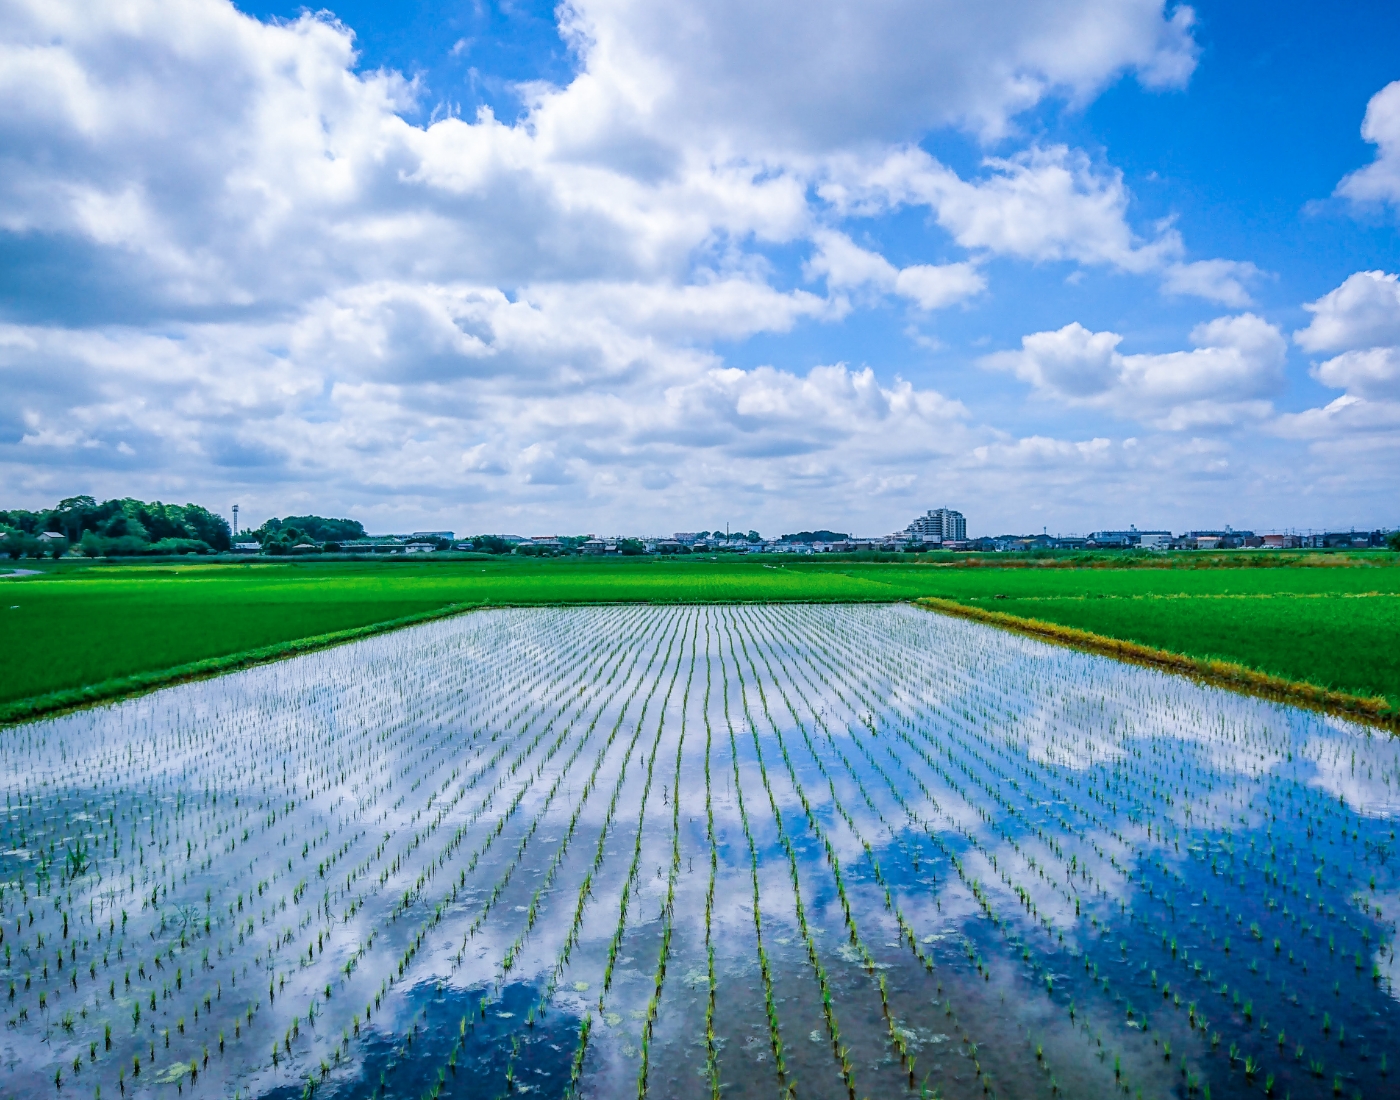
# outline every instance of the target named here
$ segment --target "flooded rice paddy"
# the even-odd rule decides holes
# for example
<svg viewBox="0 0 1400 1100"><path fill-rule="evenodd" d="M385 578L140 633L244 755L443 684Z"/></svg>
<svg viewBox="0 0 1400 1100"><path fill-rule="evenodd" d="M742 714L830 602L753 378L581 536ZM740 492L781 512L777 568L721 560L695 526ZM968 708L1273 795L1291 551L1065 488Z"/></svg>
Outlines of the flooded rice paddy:
<svg viewBox="0 0 1400 1100"><path fill-rule="evenodd" d="M1393 945L1400 902L1394 826L1400 803L1400 750L1386 734L902 606L706 607L485 611L0 734L6 813L0 847L0 947L6 1027L0 1037L0 1095L122 1097L616 1097L1079 1097L1396 1096L1400 1033Z"/></svg>

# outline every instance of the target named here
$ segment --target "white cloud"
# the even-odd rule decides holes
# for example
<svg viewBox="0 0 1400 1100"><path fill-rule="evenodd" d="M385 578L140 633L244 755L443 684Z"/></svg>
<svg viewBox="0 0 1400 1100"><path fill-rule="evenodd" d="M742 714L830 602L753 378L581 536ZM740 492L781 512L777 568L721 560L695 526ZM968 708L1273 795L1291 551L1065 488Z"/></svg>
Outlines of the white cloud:
<svg viewBox="0 0 1400 1100"><path fill-rule="evenodd" d="M939 309L979 293L986 288L986 280L971 263L956 263L943 265L912 265L899 271L895 284L896 293L908 298L925 310Z"/></svg>
<svg viewBox="0 0 1400 1100"><path fill-rule="evenodd" d="M1314 315L1308 327L1293 333L1296 344L1311 352L1341 352L1313 366L1310 373L1325 386L1346 391L1327 405L1280 417L1274 428L1284 436L1317 440L1350 440L1358 444L1368 439L1391 450L1400 448L1400 350L1400 278L1381 271L1360 271L1348 277L1341 285L1303 308Z"/></svg>
<svg viewBox="0 0 1400 1100"><path fill-rule="evenodd" d="M1400 399L1400 347L1391 346L1346 352L1322 363L1314 369L1314 377L1327 386L1370 399Z"/></svg>
<svg viewBox="0 0 1400 1100"><path fill-rule="evenodd" d="M835 322L883 295L932 312L986 293L991 260L1083 265L1164 278L1166 290L1242 304L1254 269L1222 260L1192 264L1170 223L1136 230L1122 173L1076 149L1030 143L1016 131L1021 113L1054 97L1080 105L1125 74L1152 88L1182 85L1195 64L1191 9L1154 0L1049 0L1042 4L924 2L643 5L632 0L580 0L562 10L578 70L565 86L529 86L520 120L444 118L419 127L402 118L422 90L395 73L357 71L351 33L325 16L264 25L215 0L131 0L123 6L13 0L0 24L0 234L43 263L11 271L10 326L0 328L0 477L38 503L82 486L171 498L237 491L247 510L338 507L385 527L441 515L445 526L501 526L502 516L630 518L733 508L800 519L820 506L876 531L898 514L965 493L1005 497L1004 464L1022 462L1025 504L1078 498L1099 509L1103 471L1165 455L1191 469L1225 461L1151 443L1123 449L1092 426L1067 443L1045 429L1018 440L976 420L932 378L831 362L798 342L725 361L715 344ZM1170 428L1257 416L1278 381L1268 326L1247 315L1202 326L1197 349L1163 356L1122 355L1115 332L1023 344L1017 364L1045 396ZM902 207L926 207L939 254L893 263L861 242L854 219L887 216ZM945 126L1000 143L980 167L960 175L916 144ZM1345 384L1378 394L1385 379L1348 364ZM786 284L794 255L822 287ZM1122 483L1123 500L1142 499L1142 483Z"/></svg>
<svg viewBox="0 0 1400 1100"><path fill-rule="evenodd" d="M1200 324L1190 333L1195 350L1153 354L1122 355L1117 349L1123 338L1114 332L1092 332L1075 321L1058 330L1023 336L1021 351L996 353L983 359L984 367L1011 371L1045 397L1072 405L1098 407L1169 430L1228 425L1269 415L1272 408L1267 399L1281 387L1286 344L1278 328L1249 313Z"/></svg>
<svg viewBox="0 0 1400 1100"><path fill-rule="evenodd" d="M914 139L931 129L955 125L989 138L1007 134L1016 115L1054 94L1082 102L1127 70L1149 88L1181 86L1195 69L1194 11L1179 4L1168 17L1160 0L1057 0L1030 6L1003 0L969 6L953 1L853 3L848 0L785 0L756 4L733 0L682 0L662 8L632 0L574 0L563 8L564 25L585 60L586 98L630 119L635 142L684 128L709 148L744 154L812 153Z"/></svg>
<svg viewBox="0 0 1400 1100"><path fill-rule="evenodd" d="M880 254L859 247L844 234L831 230L817 230L812 236L817 249L806 265L808 278L824 278L831 290L854 290L869 288L885 293L895 293L908 299L926 311L942 308L978 294L986 289L986 281L974 264L966 262L941 265L917 264L899 270Z"/></svg>
<svg viewBox="0 0 1400 1100"><path fill-rule="evenodd" d="M674 6L663 14L629 1L577 3L562 10L564 26L579 51L580 72L568 86L529 88L527 117L510 126L484 111L472 122L450 117L420 129L399 117L419 90L392 72L357 73L351 33L338 24L308 14L290 23L262 24L220 3L144 0L121 9L33 2L12 4L0 45L0 220L2 229L79 245L70 262L130 312L196 308L282 309L339 287L383 279L467 280L510 288L546 280L687 280L697 250L800 240L816 222L805 189L842 165L843 186L868 191L881 186L882 142L902 141L947 124L1003 134L1016 113L1052 94L1083 98L1127 70L1152 87L1180 83L1194 66L1190 8L1139 0L1056 0L1030 13L894 2L857 10L844 3ZM1116 172L1093 172L1081 154L1056 147L989 161L986 178L968 183L925 156L912 186L962 247L1033 259L1062 258L1144 271L1179 248L1172 233L1142 247L1125 224L1126 193ZM978 276L965 266L914 273L904 280L910 298L929 309L973 292Z"/></svg>
<svg viewBox="0 0 1400 1100"><path fill-rule="evenodd" d="M972 452L973 459L979 465L1005 469L1033 468L1039 470L1058 467L1082 468L1087 465L1094 466L1112 462L1114 445L1110 439L1099 437L1083 441L1062 440L1044 436L1031 436L1009 442L1001 441L976 447Z"/></svg>
<svg viewBox="0 0 1400 1100"><path fill-rule="evenodd" d="M1314 315L1308 327L1294 333L1294 340L1307 351L1326 352L1400 343L1400 281L1396 275L1378 271L1362 271L1349 276L1339 287L1302 308Z"/></svg>
<svg viewBox="0 0 1400 1100"><path fill-rule="evenodd" d="M1389 84L1370 98L1361 130L1364 140L1377 146L1376 159L1369 165L1345 177L1335 190L1338 195L1360 203L1390 203L1400 208L1400 79Z"/></svg>
<svg viewBox="0 0 1400 1100"><path fill-rule="evenodd" d="M1139 241L1126 220L1129 195L1118 170L1096 170L1085 154L1064 146L1034 147L1009 158L986 158L982 178L966 181L919 148L905 146L872 161L857 157L834 157L817 191L838 213L870 216L908 205L927 205L943 228L964 248L1035 261L1064 260L1107 265L1130 272L1152 272L1181 253L1180 235L1166 227L1152 241Z"/></svg>
<svg viewBox="0 0 1400 1100"><path fill-rule="evenodd" d="M442 496L499 511L527 504L537 515L570 514L620 503L633 513L649 493L667 489L666 501L725 503L803 488L846 510L864 507L878 483L913 493L919 468L963 450L979 437L960 403L905 381L881 383L869 367L821 366L801 374L769 367L727 369L711 354L686 350L624 329L573 300L513 301L492 288L379 284L346 291L311 304L299 318L263 327L255 341L238 325L185 325L160 337L120 329L80 332L21 326L0 326L0 384L13 396L11 445L0 444L0 468L110 469L128 438L137 456L121 466L127 483L236 469L247 504L265 492L358 498L366 515L384 514L397 502L431 502Z"/></svg>
<svg viewBox="0 0 1400 1100"><path fill-rule="evenodd" d="M1214 259L1188 263L1177 262L1168 265L1163 272L1163 290L1169 295L1197 297L1233 308L1242 308L1252 304L1247 285L1262 273L1252 262Z"/></svg>
<svg viewBox="0 0 1400 1100"><path fill-rule="evenodd" d="M1400 428L1400 401L1370 401L1348 394L1336 398L1325 406L1282 415L1277 419L1276 430L1283 436L1304 439L1349 439L1359 445L1365 437L1378 434L1388 437L1391 449L1400 448L1400 440L1395 434Z"/></svg>

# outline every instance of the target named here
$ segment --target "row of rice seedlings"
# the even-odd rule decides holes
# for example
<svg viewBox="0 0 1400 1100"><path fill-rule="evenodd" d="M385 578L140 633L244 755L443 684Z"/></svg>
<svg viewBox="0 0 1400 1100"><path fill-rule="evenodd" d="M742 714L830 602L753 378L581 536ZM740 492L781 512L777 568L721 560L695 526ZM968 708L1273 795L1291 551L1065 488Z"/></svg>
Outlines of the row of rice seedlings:
<svg viewBox="0 0 1400 1100"><path fill-rule="evenodd" d="M573 918L543 992L527 1013L526 1026L531 1028L535 1019L543 1016L577 942L587 901L591 895L592 881L602 866L606 843L625 779L628 765L643 728L640 719L623 755L607 813L601 826L593 863L581 882ZM481 998L477 1014L470 1019L463 1018L459 1037L448 1058L448 1066L455 1074L456 1060L467 1039L468 1027L475 1027L477 1016L484 1017L486 1008L502 988L506 972L511 968L538 913L539 899L553 881L592 789L596 784L602 759L606 752L606 745L598 758L573 813L564 841L560 844L542 887L536 891L527 915L527 925L502 960L500 977L495 984L495 989ZM625 700L608 738L608 745L612 744L621 728L637 688L641 684L660 650L658 641L640 681L634 682L633 693ZM573 1063L570 1088L576 1088L591 1027L591 1019L585 1015L580 1030L580 1045ZM593 721L606 710L606 700ZM630 673L617 686L631 681ZM641 651L633 655L633 668ZM460 952L454 966L462 963Z"/></svg>
<svg viewBox="0 0 1400 1100"><path fill-rule="evenodd" d="M646 811L653 782L656 756L665 728L665 709L679 674L681 662L678 660L673 668L648 758L646 774L637 814L637 824L634 839L632 860L622 886L618 909L618 920L609 948L598 1000L598 1012L603 1013L605 996L610 991L613 975L626 927L631 894L639 873ZM670 650L669 644L664 668L669 664ZM639 722L645 718L644 708Z"/></svg>
<svg viewBox="0 0 1400 1100"><path fill-rule="evenodd" d="M1176 955L1176 940L1173 935L1170 940L1173 959ZM1166 933L1162 931L1162 939L1163 947L1167 946L1168 937ZM1192 1018L1193 1026L1200 1019L1197 1017L1193 1004ZM1253 927L1256 938L1261 938L1259 934L1257 922ZM1174 1003L1178 1005L1181 1003L1179 993L1174 999ZM1250 1071L1250 1061L1245 1061L1247 1075ZM1248 1018L1248 1011L1249 1003L1247 1000L1245 1005L1246 1011L1246 1018ZM1196 963L1196 971L1199 975L1200 964ZM1156 974L1154 970L1153 975L1154 987L1156 983ZM1186 952L1183 949L1182 956L1184 962ZM1170 874L1164 867L1164 873ZM1175 876L1180 882L1180 876ZM1275 945L1279 942L1275 938ZM1275 872L1275 879L1277 879L1277 875ZM1200 1026L1204 1027L1204 1022ZM1237 996L1237 1005L1238 1003L1238 993ZM1163 987L1164 991L1165 996L1165 987Z"/></svg>
<svg viewBox="0 0 1400 1100"><path fill-rule="evenodd" d="M1023 897L1027 896L1027 892L1017 885L1016 889L1019 895ZM1002 875L1003 881L1007 882L1008 885L1011 885L1011 879L1003 871ZM1033 870L1035 868L1035 861L1034 857L1030 857L1030 864ZM891 754L892 758L896 760L897 763L902 763L892 752ZM1015 844L1015 841L1008 835L1006 838L1009 842ZM991 861L995 863L995 858L993 857ZM1024 952L1028 958L1028 952ZM1019 850L1019 845L1017 845L1017 850ZM887 751L889 747L887 744ZM898 796L896 791L897 798ZM1043 870L1041 873L1043 874Z"/></svg>
<svg viewBox="0 0 1400 1100"><path fill-rule="evenodd" d="M918 962L930 973L934 970L933 960L924 951L901 907L896 904L870 844L851 815L842 804L833 779L812 742L783 682L772 676L772 667L760 647L770 679L778 689L807 745L811 757L826 781L838 814L848 827L870 863L877 884L883 893L884 907L894 913L901 941L906 942ZM854 944L861 955L866 973L874 978L880 995L882 1013L890 1041L908 1075L911 1088L915 1080L915 1060L910 1053L905 1032L896 1022L883 974L876 975L877 964L857 932L849 904L843 901ZM840 894L844 898L844 887L831 841L818 823L811 804L801 785L780 728L769 711L761 680L757 680L758 687L768 721L780 748L790 779L808 817L809 824L826 845ZM883 821L883 816L864 788L863 783L827 732L829 745L843 762L850 777L855 780L869 808ZM989 977L979 956L976 960L979 975ZM984 1071L973 1056L980 1077ZM972 1048L977 1045L964 1033ZM817 722L821 722L820 715L814 712Z"/></svg>
<svg viewBox="0 0 1400 1100"><path fill-rule="evenodd" d="M867 974L875 975L876 964L858 930L846 893L846 887L840 872L840 864L825 834L816 823L811 811L811 803L806 802L806 796L792 768L791 756L788 756L783 737L767 706L767 697L763 690L762 677L756 676L757 670L748 654L748 646L742 633L737 631L741 648L745 649L745 659L755 671L755 685L759 695L763 710L778 741L778 746L784 755L784 761L790 771L790 779L799 798L808 814L809 824L827 847L827 857L832 865L833 876L836 881L837 889L847 920L847 930L851 935L851 941L861 955ZM890 1042L902 1056L902 1062L907 1061L907 1052L904 1048L903 1034L896 1030L889 1012L888 994L882 980L876 980L881 997L882 1013L885 1018L886 1029L890 1030ZM829 783L829 788L833 796L833 806L851 829L857 840L864 844L857 826L837 795L821 761L813 757ZM851 1085L850 1075L851 1071L850 1059L847 1054L843 1054L840 1059L843 1066L843 1075L847 1077L848 1090ZM757 727L750 713L748 717L750 730L756 738ZM756 748L760 758L760 768L762 768L762 749L756 741ZM766 770L764 770L764 787L768 786ZM776 681L778 689L783 690L783 683ZM742 666L739 666L739 674L742 684ZM748 703L744 708L748 713ZM888 892L885 899L888 901ZM769 793L771 799L771 787Z"/></svg>
<svg viewBox="0 0 1400 1100"><path fill-rule="evenodd" d="M641 677L635 679L632 674L646 647L617 651L617 664L628 664L628 670L595 708L592 719L568 763L559 770L550 793L519 845L515 856L497 881L487 902L469 927L453 964L454 970L462 964L466 946L504 890L505 885L524 852L526 844L537 828L549 803L568 774L570 766L592 735L598 722L617 693L629 683L633 691L623 703L605 744L596 755L592 771L575 806L565 838L559 845L545 879L536 890L528 907L525 926L503 956L492 986L480 1000L477 1013L469 1021L464 1018L456 1041L439 1073L439 1080L445 1079L445 1070L455 1073L457 1057L467 1042L469 1026L474 1029L478 1019L485 1017L486 1009L500 994L522 946L538 915L540 898L552 882L596 780L602 764L626 717L627 710L640 688L648 682L646 674L661 650L659 637ZM549 992L527 1011L526 1026L533 1027L536 1016L541 1015L552 991L552 983ZM566 956L582 915L582 903L586 893L581 895L574 926L560 954ZM599 841L600 853L617 800L616 790ZM627 751L628 758L642 728L640 720ZM556 981L562 966L557 966L550 982ZM656 681L652 681L649 695L656 690ZM624 757L621 770L625 777L626 761ZM612 684L615 676L609 675L607 683ZM499 830L492 830L491 838L499 834ZM587 877L582 891L587 890Z"/></svg>
<svg viewBox="0 0 1400 1100"><path fill-rule="evenodd" d="M596 784L600 768L624 721L627 711L627 704L623 705L605 743L595 760L594 766L580 794L564 836L556 851L528 910L526 925L507 954L507 958L513 962L534 925L539 897L548 890L562 861L592 789ZM628 758L642 729L640 721L628 748ZM538 1011L542 1016L550 996L542 995L538 1003ZM503 974L510 969L510 965L502 965ZM624 757L620 771L625 770L626 762ZM659 651L659 645L653 653L653 659Z"/></svg>
<svg viewBox="0 0 1400 1100"><path fill-rule="evenodd" d="M664 732L666 707L680 671L681 659L678 653L661 707L661 714L647 758L646 772L640 799L632 859L623 881L619 902L617 920L607 951L607 957L600 985L596 1009L600 1019L605 1013L605 999L610 987L627 921L630 894L638 876L646 808L651 790L657 753ZM577 1095L578 1084L591 1034L591 1014L585 1014L575 1051L569 1096ZM565 942L567 951L571 941L576 944L590 879L580 890L574 926ZM645 699L637 721L638 735L644 726L648 707L660 681L660 676L652 681L652 688ZM601 867L607 833L606 827L600 835L594 863L595 870ZM663 674L671 662L671 655L676 636L674 632L667 641L667 648L660 670ZM621 777L614 793L614 804L621 790Z"/></svg>
<svg viewBox="0 0 1400 1100"><path fill-rule="evenodd" d="M1173 943L1174 945L1174 941L1173 939Z"/></svg>
<svg viewBox="0 0 1400 1100"><path fill-rule="evenodd" d="M688 706L695 668L697 639L700 625L699 617L695 615L690 644L690 658L685 687L682 695L680 728L677 740L674 771L671 785L672 797L671 859L667 879L667 892L661 907L662 930L652 992L648 1002L642 1029L640 1047L641 1055L637 1081L638 1099L642 1100L648 1093L652 1033L658 1011L670 953L674 921L675 889L681 863L679 812L681 801L682 760L687 728Z"/></svg>
<svg viewBox="0 0 1400 1100"><path fill-rule="evenodd" d="M704 939L707 967L705 1023L705 1069L712 1100L720 1100L720 1081L717 1046L714 1025L717 986L712 928L718 861L718 848L714 824L711 765L713 733L710 717L710 701L712 690L712 661L710 649L710 613L707 608L705 615L706 645L706 687L702 709L706 734L704 765L705 789L706 833L709 850L709 868L705 902L704 927Z"/></svg>
<svg viewBox="0 0 1400 1100"><path fill-rule="evenodd" d="M856 1092L854 1065L849 1050L843 1045L830 978L821 958L807 918L801 891L801 882L796 852L768 777L757 727L752 718L745 695L744 707L763 784L776 825L780 841L788 860L788 870L792 885L796 920L821 997L823 1018L833 1057L836 1061L849 1095L854 1098ZM780 730L772 720L760 680L754 679L761 696L763 709L773 731L781 738ZM911 1063L909 1073L913 1085L913 1071ZM805 801L805 797L798 788L799 797Z"/></svg>
<svg viewBox="0 0 1400 1100"><path fill-rule="evenodd" d="M556 960L540 998L541 1010L553 999L560 978L570 962L573 949L579 942L585 910L593 892L593 883L601 871L606 853L606 845L617 811L633 752L644 728L642 718L638 719L620 765L595 848L593 861L580 883L572 921L558 952ZM619 729L626 712L624 708L617 724Z"/></svg>
<svg viewBox="0 0 1400 1100"><path fill-rule="evenodd" d="M333 863L335 863L335 859L339 857L340 854L343 854L345 845L342 845L333 856L335 857L331 859L322 859L321 865L318 866L323 870L328 869L328 866L333 866ZM179 981L179 978L176 978L176 992L180 986L181 988L181 981ZM237 1024L235 1024L235 1030L239 1030ZM323 911L323 908L318 906L318 910ZM304 852L304 855L309 855L309 852ZM276 810L273 810L273 813L276 813ZM262 890L259 890L259 893L262 893ZM231 902L231 911L233 907ZM241 907L241 903L239 903L239 907ZM200 1018L196 1015L196 1019ZM196 1012L197 1014L197 1005L196 1007ZM273 817L270 814L269 817Z"/></svg>
<svg viewBox="0 0 1400 1100"><path fill-rule="evenodd" d="M408 948L398 960L399 974L391 973L387 985L392 986L395 979L402 979L404 973L412 963L427 936L442 916L449 899L445 898L438 905L431 917L422 922L416 934L410 939ZM459 827L456 833L435 861L429 863L426 870L420 874L414 890L420 890L436 869L442 866L452 851L461 840L465 832L465 827ZM560 715L556 715L554 720L547 723L529 743L525 754L518 754L515 763L507 771L507 778L515 774L524 758L544 738ZM398 920L404 913L410 895L406 895L404 902L395 904L387 919L392 922ZM525 785L527 786L542 774L543 766L536 766ZM557 751L563 737L556 739L551 751ZM451 898L455 899L458 884L454 883ZM292 1053L290 1042L284 1040L288 1054ZM375 931L371 930L369 942L372 946ZM497 789L504 784L504 779L498 779ZM358 1030L358 1015L353 1022ZM370 1009L367 1003L366 1017L369 1017ZM330 986L326 991L328 1001L330 994ZM465 884L465 873L460 881ZM494 836L499 834L493 831L489 835ZM409 847L417 848L416 842ZM492 796L488 795L487 805ZM431 807L431 797L427 806ZM415 813L413 820L418 819Z"/></svg>
<svg viewBox="0 0 1400 1100"><path fill-rule="evenodd" d="M778 1080L784 1096L795 1096L795 1083L789 1077L779 1019L773 993L772 973L769 957L763 942L762 921L757 849L747 813L738 763L738 753L733 722L730 712L727 667L720 648L722 680L724 684L724 698L723 709L730 745L734 787L741 823L749 854L752 889L752 910L755 928L757 953L764 992L765 1009Z"/></svg>
<svg viewBox="0 0 1400 1100"><path fill-rule="evenodd" d="M480 860L500 836L554 756L571 736L571 727L566 724L517 789L506 809L494 822L484 837L466 858L466 866L461 869L450 896L443 898L436 907L433 919L424 926L398 961L398 979L409 968L428 931L440 920L445 907L455 899L458 887L464 886ZM518 751L513 762L454 834L450 841L420 875L416 884L391 911L390 920L397 920L417 898L437 868L443 867L475 822L488 811L495 796L518 772L535 748L561 717L567 722L568 710L578 702L576 698L566 697L565 709L555 714L523 749ZM504 888L504 883L499 883L463 940L463 948ZM516 854L517 862L543 813L542 808L535 818ZM561 771L551 791L550 800L567 770L567 763ZM569 762L578 756L587 740L578 741ZM508 865L507 879L516 862Z"/></svg>
<svg viewBox="0 0 1400 1100"><path fill-rule="evenodd" d="M461 1033L458 1041L448 1058L447 1068L452 1069L455 1073L455 1068L456 1056L461 1048L461 1044L465 1041L466 1031L466 1020L463 1018ZM584 743L591 737L592 730L596 724L599 716L606 707L606 701L595 713L592 723L589 727L588 732L585 736ZM568 768L561 768L554 782L553 792L556 792L564 777L568 772ZM531 911L531 918L538 913L539 895L541 890L536 890L535 899L532 904ZM435 1090L445 1078L445 1068L441 1068L438 1072L438 1085L433 1086ZM535 1016L535 1009L532 1008L528 1015L528 1026L532 1026L533 1022L533 1016ZM543 811L536 815L536 820L535 825L528 831L528 835L533 835L533 828L538 827L538 823ZM574 826L577 826L578 814L582 808L575 808L574 819ZM543 767L536 767L535 773L536 777L543 774ZM458 957L454 963L454 967L461 963L461 952L459 952ZM482 1007L482 1012L484 1016L484 1006L486 1006L486 999L483 998ZM612 682L613 676L617 674L615 673L609 676L609 683ZM576 749L575 752L571 758L570 763L578 753ZM633 665L636 665L636 656L633 657ZM493 831L492 835L498 835L497 831ZM473 1016L472 1024L475 1024L475 1016ZM518 848L517 859L521 852ZM624 683L630 677L624 677ZM463 875L463 882L465 882L465 875ZM455 888L452 897L455 897ZM590 783L588 789L592 789ZM601 760L602 752L599 757ZM595 774L596 772L596 763L595 765ZM444 901L448 901L446 897Z"/></svg>
<svg viewBox="0 0 1400 1100"><path fill-rule="evenodd" d="M855 728L871 728L858 722L849 730L851 738L878 774L883 777L893 796L912 822L923 826L937 846L942 844L941 836L926 823L922 821L892 779L874 759L855 732ZM994 924L1007 935L1011 926L997 915L980 882L967 877L962 861L951 853L944 853L951 856L951 861L972 894ZM866 841L861 840L876 872L877 880L885 891L887 907L894 907L902 938L921 957L912 927L898 907L890 898L888 886L880 875L878 862ZM833 752L843 763L871 809L884 820L878 808L874 805L850 762L840 750L821 716L817 714L815 719L826 735ZM901 766L922 789L931 803L937 808L937 804L928 793L927 789L887 743L885 747L897 765ZM988 978L985 965L968 944L968 958L976 964L979 974ZM995 857L989 854L991 863L995 864ZM976 844L977 838L969 837Z"/></svg>
<svg viewBox="0 0 1400 1100"><path fill-rule="evenodd" d="M907 944L917 960L928 970L933 970L933 959L923 951L912 924L894 899L869 842L861 833L852 816L840 804L832 776L826 770L820 754L812 743L794 703L787 695L783 680L773 680L785 700L786 704L805 740L812 759L826 780L836 802L838 814L851 830L870 864L878 886L882 889L885 907L894 913L900 941ZM896 1015L890 1005L889 996L882 978L878 982L882 997L882 1007L887 1027L891 1032L891 1045L900 1053L907 1070L913 1070L914 1062L906 1044L914 1036L896 1023ZM849 759L845 758L830 731L822 724L824 720L818 708L810 708L813 718L823 730L828 746L843 762L847 772L856 782L868 807L883 821L884 817L865 789ZM993 1087L990 1073L978 1060L979 1043L952 1011L952 1005L947 1004L948 1017L953 1020L976 1072L987 1088ZM793 762L783 743L780 729L773 723L775 731L791 774L809 813L812 809L796 778ZM968 959L974 963L980 977L990 978L985 963L967 942ZM969 883L970 891L984 908L989 907L986 896L975 881ZM802 674L801 666L795 662L790 662L787 671ZM874 961L867 958L867 972L873 973ZM885 822L894 837L899 835ZM910 857L917 866L917 854Z"/></svg>

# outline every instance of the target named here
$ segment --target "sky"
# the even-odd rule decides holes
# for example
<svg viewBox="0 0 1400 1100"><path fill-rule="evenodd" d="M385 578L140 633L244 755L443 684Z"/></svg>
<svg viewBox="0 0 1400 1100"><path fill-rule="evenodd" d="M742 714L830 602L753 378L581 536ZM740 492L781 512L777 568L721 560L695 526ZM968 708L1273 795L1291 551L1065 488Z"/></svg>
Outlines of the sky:
<svg viewBox="0 0 1400 1100"><path fill-rule="evenodd" d="M79 493L198 503L249 522L303 512L360 518L371 531L647 534L714 528L891 533L932 507L959 508L972 535L1123 528L1279 530L1400 527L1400 5L1106 0L860 0L572 0L551 4L351 0L316 11L287 2L0 0L0 506L38 508Z"/></svg>

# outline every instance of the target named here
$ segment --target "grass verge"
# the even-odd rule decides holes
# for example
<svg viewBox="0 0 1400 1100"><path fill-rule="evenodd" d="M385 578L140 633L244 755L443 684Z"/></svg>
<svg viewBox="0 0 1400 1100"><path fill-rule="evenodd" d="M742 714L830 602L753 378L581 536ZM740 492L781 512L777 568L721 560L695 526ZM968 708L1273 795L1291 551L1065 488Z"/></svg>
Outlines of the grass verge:
<svg viewBox="0 0 1400 1100"><path fill-rule="evenodd" d="M1393 731L1400 731L1400 713L1386 697L1357 695L1263 672L1235 662L1182 654L1055 623L1003 613L941 598L922 598L914 601L916 605L931 610L1004 628L1066 646L1183 674L1207 683L1384 726Z"/></svg>

